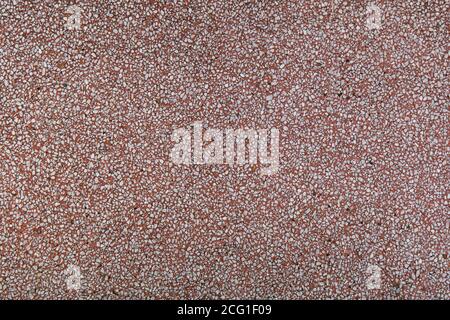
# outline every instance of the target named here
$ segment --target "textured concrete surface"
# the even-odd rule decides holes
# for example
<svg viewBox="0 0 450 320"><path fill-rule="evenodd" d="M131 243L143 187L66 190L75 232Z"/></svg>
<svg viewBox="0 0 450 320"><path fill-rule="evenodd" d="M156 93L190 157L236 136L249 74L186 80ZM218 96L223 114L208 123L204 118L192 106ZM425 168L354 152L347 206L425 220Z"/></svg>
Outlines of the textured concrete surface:
<svg viewBox="0 0 450 320"><path fill-rule="evenodd" d="M0 299L124 299L209 298L344 299L449 299L448 26L448 1L436 1L305 1L0 1ZM171 137L176 128L192 128L193 122L201 122L204 129L277 129L279 133L279 170L273 174L261 175L262 162L241 164L176 164L169 157L175 143Z"/></svg>

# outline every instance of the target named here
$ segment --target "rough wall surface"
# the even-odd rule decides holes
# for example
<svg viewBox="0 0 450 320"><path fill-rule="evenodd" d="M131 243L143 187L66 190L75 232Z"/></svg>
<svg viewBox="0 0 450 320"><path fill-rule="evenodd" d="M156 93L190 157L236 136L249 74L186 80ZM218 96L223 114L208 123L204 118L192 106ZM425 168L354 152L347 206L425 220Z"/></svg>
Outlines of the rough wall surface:
<svg viewBox="0 0 450 320"><path fill-rule="evenodd" d="M202 298L351 299L449 299L449 292L448 51L448 3L444 1L374 1L372 7L365 1L213 1L0 1L0 299L198 299ZM262 162L238 164L175 164L169 155L176 142L171 138L174 129L185 128L191 132L196 121L205 129L277 129L279 133L279 169L271 175L261 175Z"/></svg>

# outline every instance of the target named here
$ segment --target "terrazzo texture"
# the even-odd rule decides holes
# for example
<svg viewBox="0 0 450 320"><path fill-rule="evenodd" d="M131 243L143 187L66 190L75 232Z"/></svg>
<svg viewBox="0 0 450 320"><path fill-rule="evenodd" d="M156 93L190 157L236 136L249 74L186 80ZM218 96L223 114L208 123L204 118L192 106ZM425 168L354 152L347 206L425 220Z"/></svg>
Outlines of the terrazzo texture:
<svg viewBox="0 0 450 320"><path fill-rule="evenodd" d="M449 282L448 41L448 1L373 1L382 11L382 28L368 29L365 1L184 1L0 1L0 299L182 299L218 298L263 299L449 299ZM280 132L280 169L275 175L261 176L257 165L175 165L169 158L173 128L188 127L197 120L211 128L277 128ZM76 4L82 9L80 30L66 28L67 6ZM71 264L80 267L81 290L68 289L64 272ZM380 268L380 288L367 288L367 268L372 265Z"/></svg>

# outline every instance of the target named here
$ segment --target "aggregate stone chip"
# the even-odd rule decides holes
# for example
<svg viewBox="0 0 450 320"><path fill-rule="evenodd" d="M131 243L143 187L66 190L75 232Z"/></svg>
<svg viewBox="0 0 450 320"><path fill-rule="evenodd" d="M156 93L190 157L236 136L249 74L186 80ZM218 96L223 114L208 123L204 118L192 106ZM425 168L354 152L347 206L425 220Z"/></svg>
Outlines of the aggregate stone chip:
<svg viewBox="0 0 450 320"><path fill-rule="evenodd" d="M328 1L227 1L0 1L0 299L449 299L449 271L448 42L448 1Z"/></svg>

